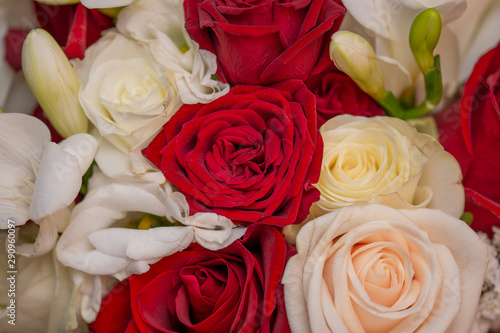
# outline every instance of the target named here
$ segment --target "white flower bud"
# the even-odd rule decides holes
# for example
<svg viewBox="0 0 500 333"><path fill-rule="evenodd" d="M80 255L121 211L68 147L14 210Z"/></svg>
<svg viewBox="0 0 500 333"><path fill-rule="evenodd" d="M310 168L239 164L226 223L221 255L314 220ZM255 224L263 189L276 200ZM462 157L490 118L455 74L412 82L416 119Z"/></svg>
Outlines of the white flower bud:
<svg viewBox="0 0 500 333"><path fill-rule="evenodd" d="M374 51L370 44L362 37L354 33L347 31L339 31L331 36L330 51L330 57L338 68L354 80L360 88L376 100L378 100L384 96L386 92L380 67Z"/></svg>
<svg viewBox="0 0 500 333"><path fill-rule="evenodd" d="M81 107L78 99L79 89L79 82L74 70L65 54L61 48L49 33L42 29L35 29L29 33L23 45L22 58L22 65L24 74L27 82L31 90L52 124L59 134L65 138L78 133L86 133L88 130L88 121Z"/></svg>
<svg viewBox="0 0 500 333"><path fill-rule="evenodd" d="M80 2L80 0L34 0L37 2L49 5L65 5L76 4Z"/></svg>

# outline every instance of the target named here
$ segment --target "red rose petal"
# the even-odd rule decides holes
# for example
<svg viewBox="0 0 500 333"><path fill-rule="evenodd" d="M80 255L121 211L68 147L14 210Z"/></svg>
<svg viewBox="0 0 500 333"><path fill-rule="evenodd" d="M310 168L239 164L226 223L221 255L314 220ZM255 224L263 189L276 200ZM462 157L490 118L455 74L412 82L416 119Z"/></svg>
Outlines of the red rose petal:
<svg viewBox="0 0 500 333"><path fill-rule="evenodd" d="M462 103L462 132L467 150L471 155L473 154L471 134L471 124L473 111L477 102L475 99L475 91L478 85L489 65L494 55L495 50L492 50L479 59L464 87Z"/></svg>
<svg viewBox="0 0 500 333"><path fill-rule="evenodd" d="M322 150L321 138L317 132L314 95L299 81L289 81L269 87L249 86L237 86L228 94L209 104L182 107L164 127L163 131L143 153L162 169L166 178L186 196L192 214L199 212L215 212L243 224L255 222L287 224L296 222L295 217L305 218L312 202L319 198L319 192L311 185L319 178Z"/></svg>
<svg viewBox="0 0 500 333"><path fill-rule="evenodd" d="M89 325L90 330L94 332L120 333L125 331L132 318L132 313L130 303L131 298L130 295L130 288L128 279L120 282L105 296L101 302L101 308L95 321Z"/></svg>
<svg viewBox="0 0 500 333"><path fill-rule="evenodd" d="M87 9L82 4L78 4L75 11L74 18L71 25L66 43L63 49L69 59L76 58L83 59L85 50L87 45Z"/></svg>

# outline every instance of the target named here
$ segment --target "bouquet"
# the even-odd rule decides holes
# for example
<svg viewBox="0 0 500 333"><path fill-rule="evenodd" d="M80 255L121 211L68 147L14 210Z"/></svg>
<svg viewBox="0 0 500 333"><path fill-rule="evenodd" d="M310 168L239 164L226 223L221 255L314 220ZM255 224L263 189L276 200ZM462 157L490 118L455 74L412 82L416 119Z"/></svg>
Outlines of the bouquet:
<svg viewBox="0 0 500 333"><path fill-rule="evenodd" d="M252 1L210 0L0 0L0 245L0 332L498 332L500 328L500 100L500 2L493 0L342 0Z"/></svg>

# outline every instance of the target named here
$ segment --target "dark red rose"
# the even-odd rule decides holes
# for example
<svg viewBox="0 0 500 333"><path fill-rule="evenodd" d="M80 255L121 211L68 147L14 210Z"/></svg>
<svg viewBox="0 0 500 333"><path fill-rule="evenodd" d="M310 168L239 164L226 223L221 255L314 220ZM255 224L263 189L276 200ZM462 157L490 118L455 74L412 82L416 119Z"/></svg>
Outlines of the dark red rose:
<svg viewBox="0 0 500 333"><path fill-rule="evenodd" d="M483 231L492 234L491 227L495 225L500 227L500 100L500 43L496 48L487 53L479 60L465 85L462 100L437 116L437 120L440 131L440 141L447 150L454 155L460 164L463 172L466 198L466 205L465 210L474 214L472 226L476 231Z"/></svg>
<svg viewBox="0 0 500 333"><path fill-rule="evenodd" d="M305 82L307 87L316 95L316 104L318 120L318 128L322 126L327 120L337 115L344 114L356 115L369 117L379 115L384 116L385 112L373 99L359 88L356 83L345 74L340 72L332 71L312 76Z"/></svg>
<svg viewBox="0 0 500 333"><path fill-rule="evenodd" d="M236 86L228 94L208 104L184 105L171 119L144 152L145 156L161 169L166 178L185 195L193 214L199 212L213 212L225 216L237 224L264 223L280 226L301 222L308 214L310 206L319 199L319 191L313 187L319 177L323 146L316 124L315 103L314 96L301 81L293 80L267 87L257 86Z"/></svg>
<svg viewBox="0 0 500 333"><path fill-rule="evenodd" d="M309 75L321 72L331 64L328 51L331 35L339 28L344 9L333 0L301 0L293 1L259 0L248 1L186 0L184 4L186 20L186 28L192 39L199 43L200 47L216 54L219 66L217 74L221 80L234 84L269 84L291 79L305 80Z"/></svg>
<svg viewBox="0 0 500 333"><path fill-rule="evenodd" d="M48 31L61 46L69 59L76 58L83 58L85 49L99 39L103 30L110 28L114 26L112 19L102 14L98 11L94 9L88 9L81 4L75 5L63 5L59 6L47 5L36 2L34 2L36 18L40 27ZM6 52L6 59L14 70L21 70L21 57L23 44L29 30L10 29L5 38Z"/></svg>
<svg viewBox="0 0 500 333"><path fill-rule="evenodd" d="M218 251L210 251L197 244L193 244L187 249L164 258L151 266L149 271L140 275L133 275L119 284L103 299L100 311L95 322L90 325L91 330L96 333L137 332L290 332L284 304L283 288L281 279L286 262L297 251L285 242L280 232L273 227L262 225L254 225L249 227L242 241L237 240L227 247Z"/></svg>

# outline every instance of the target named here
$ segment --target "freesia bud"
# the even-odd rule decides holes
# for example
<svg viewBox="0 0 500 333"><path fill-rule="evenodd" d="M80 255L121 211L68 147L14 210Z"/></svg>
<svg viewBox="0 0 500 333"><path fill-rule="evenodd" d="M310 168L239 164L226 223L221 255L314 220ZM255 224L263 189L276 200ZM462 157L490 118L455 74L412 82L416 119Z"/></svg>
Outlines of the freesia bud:
<svg viewBox="0 0 500 333"><path fill-rule="evenodd" d="M422 74L435 67L433 52L440 38L442 24L440 14L434 8L429 8L418 15L413 22L410 31L409 40L410 46L417 64L422 72Z"/></svg>
<svg viewBox="0 0 500 333"><path fill-rule="evenodd" d="M37 2L49 5L66 5L75 4L80 2L80 0L34 0Z"/></svg>
<svg viewBox="0 0 500 333"><path fill-rule="evenodd" d="M22 66L24 75L31 90L42 108L45 112L51 123L60 135L65 138L77 133L86 133L88 130L88 120L81 107L78 99L79 93L79 82L75 72L68 59L61 48L49 33L42 29L35 29L29 33L23 45L22 58Z"/></svg>
<svg viewBox="0 0 500 333"><path fill-rule="evenodd" d="M330 57L334 62L337 67L355 81L360 88L376 100L380 100L386 93L380 67L374 51L370 44L362 37L354 33L347 31L338 31L332 35L330 46Z"/></svg>

